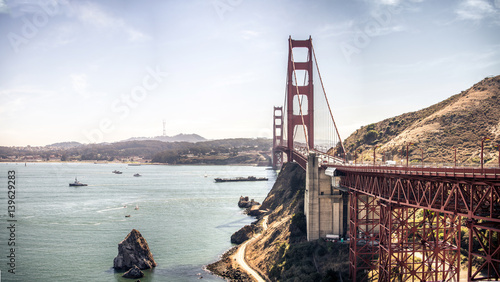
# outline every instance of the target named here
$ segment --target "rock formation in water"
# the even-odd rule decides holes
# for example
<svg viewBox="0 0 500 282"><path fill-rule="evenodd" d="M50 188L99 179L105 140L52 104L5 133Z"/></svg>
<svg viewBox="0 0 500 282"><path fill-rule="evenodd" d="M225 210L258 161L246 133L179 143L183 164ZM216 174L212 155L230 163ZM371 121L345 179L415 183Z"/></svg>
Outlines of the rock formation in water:
<svg viewBox="0 0 500 282"><path fill-rule="evenodd" d="M142 278L144 275L144 273L135 265L126 272L122 275L122 277L127 278L133 278L131 279Z"/></svg>
<svg viewBox="0 0 500 282"><path fill-rule="evenodd" d="M251 225L247 225L245 226L236 232L231 236L231 243L238 244L240 244L249 239L253 237L254 231L252 226Z"/></svg>
<svg viewBox="0 0 500 282"><path fill-rule="evenodd" d="M135 266L137 266L140 270L147 269L154 267L157 265L150 250L146 241L142 236L138 230L134 229L125 237L125 239L118 244L118 255L115 257L113 265L114 268L120 270L128 270Z"/></svg>
<svg viewBox="0 0 500 282"><path fill-rule="evenodd" d="M241 208L249 208L255 205L261 205L259 204L261 203L254 201L254 199L249 200L249 197L247 196L245 197L241 196L238 202L238 206Z"/></svg>

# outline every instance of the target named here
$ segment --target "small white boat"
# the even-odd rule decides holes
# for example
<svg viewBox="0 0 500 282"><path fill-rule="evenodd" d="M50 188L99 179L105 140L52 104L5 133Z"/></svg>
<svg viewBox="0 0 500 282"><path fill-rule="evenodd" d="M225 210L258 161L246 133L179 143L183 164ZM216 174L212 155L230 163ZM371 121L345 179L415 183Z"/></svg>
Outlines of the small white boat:
<svg viewBox="0 0 500 282"><path fill-rule="evenodd" d="M137 206L136 204L135 210L138 210L139 208L138 204Z"/></svg>

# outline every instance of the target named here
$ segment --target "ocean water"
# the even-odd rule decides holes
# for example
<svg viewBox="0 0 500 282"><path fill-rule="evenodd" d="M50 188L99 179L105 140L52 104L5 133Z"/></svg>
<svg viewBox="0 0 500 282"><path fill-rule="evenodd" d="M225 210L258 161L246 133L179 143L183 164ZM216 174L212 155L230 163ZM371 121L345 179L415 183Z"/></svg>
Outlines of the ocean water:
<svg viewBox="0 0 500 282"><path fill-rule="evenodd" d="M262 167L236 166L176 166L154 165L130 166L123 164L59 163L32 163L24 164L0 163L0 259L1 281L133 281L122 277L112 269L113 261L118 252L118 244L134 228L140 231L146 240L158 265L154 270L146 270L142 281L223 281L203 270L203 266L217 260L222 253L231 247L230 235L246 224L250 224L254 219L243 214L237 205L240 195L247 195L261 203L271 188L276 176L275 172ZM214 177L233 177L251 175L270 178L267 182L214 183ZM9 217L8 208L8 171L15 171L15 196L15 210L13 218ZM10 248L15 248L15 275L8 272L12 254ZM83 187L68 187L75 177L89 186ZM14 238L16 246L9 246L9 238ZM113 170L123 171L122 175L112 174ZM9 230L10 225L15 223L15 230ZM133 173L140 173L142 177L133 177Z"/></svg>

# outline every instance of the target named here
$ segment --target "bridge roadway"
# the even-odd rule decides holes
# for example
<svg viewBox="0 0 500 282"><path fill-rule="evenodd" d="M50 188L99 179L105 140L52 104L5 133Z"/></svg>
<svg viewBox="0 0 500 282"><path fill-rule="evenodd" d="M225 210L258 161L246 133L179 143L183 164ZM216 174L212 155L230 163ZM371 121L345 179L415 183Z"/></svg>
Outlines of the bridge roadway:
<svg viewBox="0 0 500 282"><path fill-rule="evenodd" d="M355 195L364 195L373 198L366 201L366 208L374 211L380 209L370 205L382 205L386 207L409 209L423 209L444 214L441 228L453 234L460 230L460 217L466 218L466 224L469 231L469 262L475 257L484 258L484 263L475 271L469 263L467 280L487 280L500 277L500 247L494 233L500 233L500 168L435 167L418 166L352 165L346 165L341 159L330 156L318 151L313 150L319 160L317 164L324 169L330 167L335 168L335 175L340 177L340 186L349 190L351 197L355 197L356 201L363 200ZM445 241L447 247L433 246L442 252L455 251L454 257L448 261L443 262L441 266L458 264L454 270L450 270L450 279L459 278L459 260L457 256L461 245L455 246L453 242L460 241L460 237L454 238L451 234ZM293 160L306 170L309 151L303 148L297 147L291 153ZM391 269L396 265L390 266L391 261L390 257L384 259L382 251L379 272L379 279L392 279ZM471 240L474 236L478 241L489 240L488 245L483 245L479 251L473 251ZM422 247L411 242L412 246L403 251L395 249L390 252L409 253L418 254L417 249ZM381 227L387 229L382 222L392 219L383 217L380 213ZM378 239L378 235L370 239L374 242L380 240L387 240L392 241L392 239ZM358 221L358 217L351 216L350 225ZM425 280L430 277L428 273L421 273L421 278ZM404 231L391 230L393 237ZM427 263L434 264L438 261L428 258ZM358 256L361 252L354 247L354 255ZM352 270L351 275L356 280L356 270ZM351 267L356 268L356 262L351 262ZM350 238L357 238L355 234L350 234ZM377 230L373 221L373 226L371 230ZM447 275L447 271L442 271L443 275ZM486 277L481 271L487 271ZM399 226L402 230L407 227ZM401 220L406 221L406 217Z"/></svg>
<svg viewBox="0 0 500 282"><path fill-rule="evenodd" d="M335 168L341 179L340 185L350 189L391 203L441 212L456 214L472 219L480 220L481 219L500 223L500 168L441 167L412 166L360 165L349 165L343 164L343 160L314 150L317 155L321 166ZM293 158L301 167L306 168L308 151L301 147L296 147L293 151Z"/></svg>

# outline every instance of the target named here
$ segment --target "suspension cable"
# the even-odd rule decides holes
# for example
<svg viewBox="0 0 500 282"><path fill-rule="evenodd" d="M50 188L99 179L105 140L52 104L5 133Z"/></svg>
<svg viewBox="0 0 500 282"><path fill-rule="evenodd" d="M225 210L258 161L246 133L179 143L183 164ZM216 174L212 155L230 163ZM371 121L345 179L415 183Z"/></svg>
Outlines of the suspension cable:
<svg viewBox="0 0 500 282"><path fill-rule="evenodd" d="M305 136L306 146L308 153L310 153L309 148L309 144L307 136L308 136L307 131L305 124L304 118L302 110L302 103L300 97L299 89L297 81L297 77L296 72L294 59L293 54L293 49L291 40L289 40L290 52L292 62L294 77L297 94L299 99L298 98L299 104L299 109ZM293 148L289 148L292 149L293 151Z"/></svg>
<svg viewBox="0 0 500 282"><path fill-rule="evenodd" d="M339 142L343 151L344 157L345 160L345 156L346 152L336 125L331 109L326 93L324 85L322 79L319 69L319 68L315 54L314 48L311 39L311 46L313 54L313 55L317 69L323 91L330 115L334 125L335 129L336 132L339 139Z"/></svg>
<svg viewBox="0 0 500 282"><path fill-rule="evenodd" d="M284 140L287 140L286 144L287 142L288 144L288 139L287 132L288 122L285 126L285 123L287 120L288 115L287 98L288 95L287 90L288 87L286 86L287 84L287 77L285 80L285 95L283 107L284 109L282 112L283 119L282 122L282 135ZM283 143L282 145L284 145Z"/></svg>

